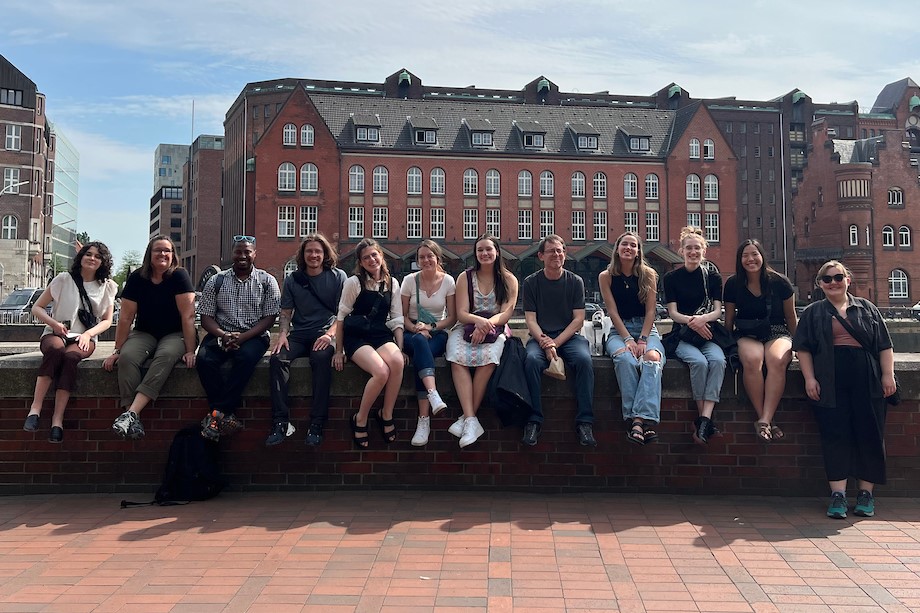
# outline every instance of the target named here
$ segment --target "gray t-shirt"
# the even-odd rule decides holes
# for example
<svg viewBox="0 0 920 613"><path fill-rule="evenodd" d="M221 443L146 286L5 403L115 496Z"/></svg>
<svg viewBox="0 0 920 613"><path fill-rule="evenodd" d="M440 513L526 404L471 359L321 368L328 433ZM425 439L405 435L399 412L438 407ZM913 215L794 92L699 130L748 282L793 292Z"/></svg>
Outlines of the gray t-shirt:
<svg viewBox="0 0 920 613"><path fill-rule="evenodd" d="M538 325L548 336L556 336L573 322L573 310L585 308L584 281L579 275L565 269L559 280L549 280L541 269L528 276L523 283L523 311L528 312L535 312Z"/></svg>
<svg viewBox="0 0 920 613"><path fill-rule="evenodd" d="M293 309L291 338L306 338L315 334L320 330L327 330L334 322L346 275L340 268L325 269L317 276L306 275L310 285L322 301L318 300L308 288L297 281L298 275L292 274L287 276L284 281L281 305L281 309Z"/></svg>

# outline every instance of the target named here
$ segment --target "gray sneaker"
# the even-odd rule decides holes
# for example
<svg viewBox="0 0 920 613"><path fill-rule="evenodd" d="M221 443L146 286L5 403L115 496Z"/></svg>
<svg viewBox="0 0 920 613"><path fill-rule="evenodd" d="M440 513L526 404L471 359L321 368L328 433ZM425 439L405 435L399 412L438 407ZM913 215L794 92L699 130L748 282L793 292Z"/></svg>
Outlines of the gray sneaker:
<svg viewBox="0 0 920 613"><path fill-rule="evenodd" d="M112 432L123 439L127 437L132 425L137 419L137 415L128 410L126 410L115 419L112 425Z"/></svg>

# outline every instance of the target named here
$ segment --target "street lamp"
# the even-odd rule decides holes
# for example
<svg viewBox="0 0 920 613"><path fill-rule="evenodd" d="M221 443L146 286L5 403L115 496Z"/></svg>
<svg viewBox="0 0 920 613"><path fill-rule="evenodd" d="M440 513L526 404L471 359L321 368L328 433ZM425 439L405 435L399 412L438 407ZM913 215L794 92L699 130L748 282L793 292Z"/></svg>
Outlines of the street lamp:
<svg viewBox="0 0 920 613"><path fill-rule="evenodd" d="M7 193L13 193L13 190L21 186L29 183L29 181L21 181L17 183L12 183L4 187L0 192L0 196L1 196Z"/></svg>

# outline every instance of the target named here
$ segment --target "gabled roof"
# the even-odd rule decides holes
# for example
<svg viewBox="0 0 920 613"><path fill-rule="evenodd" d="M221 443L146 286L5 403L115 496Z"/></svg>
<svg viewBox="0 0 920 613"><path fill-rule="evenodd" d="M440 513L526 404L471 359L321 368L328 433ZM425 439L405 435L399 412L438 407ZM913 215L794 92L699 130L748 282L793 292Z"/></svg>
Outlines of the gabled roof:
<svg viewBox="0 0 920 613"><path fill-rule="evenodd" d="M592 135L594 136L599 135L599 131L593 126L589 123L569 123L568 127L574 134L579 135Z"/></svg>
<svg viewBox="0 0 920 613"><path fill-rule="evenodd" d="M531 133L536 133L545 134L546 130L540 125L538 121L522 120L515 120L514 123L517 128L522 132Z"/></svg>
<svg viewBox="0 0 920 613"><path fill-rule="evenodd" d="M366 113L353 113L352 120L355 126L370 127L381 127L379 117L375 115Z"/></svg>
<svg viewBox="0 0 920 613"><path fill-rule="evenodd" d="M433 118L422 116L413 116L409 118L410 125L415 129L426 129L437 130L439 127L437 123Z"/></svg>
<svg viewBox="0 0 920 613"><path fill-rule="evenodd" d="M619 130L623 132L626 136L631 137L650 137L651 135L649 131L642 126L634 125L623 125L619 126Z"/></svg>
<svg viewBox="0 0 920 613"><path fill-rule="evenodd" d="M494 132L494 128L488 119L472 118L469 119L465 118L462 121L466 123L467 127L472 131L483 131Z"/></svg>
<svg viewBox="0 0 920 613"><path fill-rule="evenodd" d="M886 85L879 94L871 110L872 113L880 113L893 112L894 110L903 99L906 91L910 87L918 87L917 83L908 77Z"/></svg>

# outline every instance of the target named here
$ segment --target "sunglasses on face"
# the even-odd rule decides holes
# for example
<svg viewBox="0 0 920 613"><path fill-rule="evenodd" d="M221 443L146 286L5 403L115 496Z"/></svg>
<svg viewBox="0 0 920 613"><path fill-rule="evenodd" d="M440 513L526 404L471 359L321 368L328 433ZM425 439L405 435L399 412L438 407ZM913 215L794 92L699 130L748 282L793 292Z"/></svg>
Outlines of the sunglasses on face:
<svg viewBox="0 0 920 613"><path fill-rule="evenodd" d="M832 282L838 282L838 283L842 282L847 277L843 274L838 273L834 275L824 275L819 278L823 283L828 284Z"/></svg>

